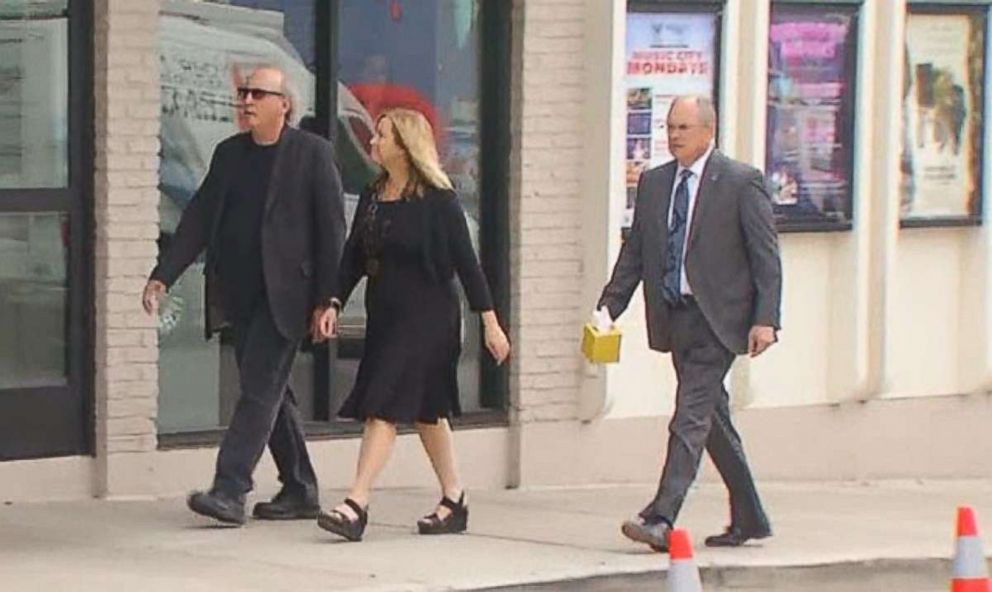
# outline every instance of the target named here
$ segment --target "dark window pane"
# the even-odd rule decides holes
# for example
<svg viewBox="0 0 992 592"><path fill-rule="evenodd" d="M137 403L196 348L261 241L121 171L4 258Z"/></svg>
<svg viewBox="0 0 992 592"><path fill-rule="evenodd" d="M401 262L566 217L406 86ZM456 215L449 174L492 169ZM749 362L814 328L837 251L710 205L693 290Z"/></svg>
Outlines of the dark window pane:
<svg viewBox="0 0 992 592"><path fill-rule="evenodd" d="M59 213L0 214L0 340L0 389L66 385L66 330L68 217Z"/></svg>
<svg viewBox="0 0 992 592"><path fill-rule="evenodd" d="M67 111L68 107L68 31L65 0L54 2L5 1L0 9L0 188L51 188L66 187L68 179Z"/></svg>

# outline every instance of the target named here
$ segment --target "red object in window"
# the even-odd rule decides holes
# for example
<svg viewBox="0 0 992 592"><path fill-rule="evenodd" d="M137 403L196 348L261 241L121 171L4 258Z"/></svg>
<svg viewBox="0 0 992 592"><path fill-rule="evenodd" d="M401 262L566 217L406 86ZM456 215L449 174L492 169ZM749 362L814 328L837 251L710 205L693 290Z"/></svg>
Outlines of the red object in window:
<svg viewBox="0 0 992 592"><path fill-rule="evenodd" d="M402 18L402 12L403 14L402 6L399 0L390 0L389 8L390 16L393 21L400 21Z"/></svg>
<svg viewBox="0 0 992 592"><path fill-rule="evenodd" d="M391 108L406 108L418 111L425 116L433 129L439 152L443 154L444 144L439 117L433 103L413 87L390 84L364 83L358 83L347 86L355 98L365 107L374 122L383 112Z"/></svg>

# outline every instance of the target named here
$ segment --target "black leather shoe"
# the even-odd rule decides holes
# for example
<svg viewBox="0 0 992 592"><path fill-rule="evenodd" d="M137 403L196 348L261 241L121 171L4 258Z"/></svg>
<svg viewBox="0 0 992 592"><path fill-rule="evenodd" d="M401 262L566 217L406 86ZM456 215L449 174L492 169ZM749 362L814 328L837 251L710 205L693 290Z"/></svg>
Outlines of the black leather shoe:
<svg viewBox="0 0 992 592"><path fill-rule="evenodd" d="M709 547L737 547L742 545L747 541L753 539L757 540L767 538L772 535L771 529L767 527L759 530L745 530L732 526L726 529L723 533L705 538L705 545Z"/></svg>
<svg viewBox="0 0 992 592"><path fill-rule="evenodd" d="M214 491L208 492L197 491L190 494L187 499L188 508L198 514L212 518L224 523L241 526L246 522L244 503L227 497Z"/></svg>
<svg viewBox="0 0 992 592"><path fill-rule="evenodd" d="M308 497L282 489L271 501L256 503L253 509L253 515L256 519L269 520L282 520L315 519L319 513L320 509L317 499Z"/></svg>
<svg viewBox="0 0 992 592"><path fill-rule="evenodd" d="M660 522L654 523L646 521L643 517L638 516L624 522L622 526L621 531L626 537L636 542L647 544L656 552L664 553L668 553L668 541L671 528L666 522Z"/></svg>

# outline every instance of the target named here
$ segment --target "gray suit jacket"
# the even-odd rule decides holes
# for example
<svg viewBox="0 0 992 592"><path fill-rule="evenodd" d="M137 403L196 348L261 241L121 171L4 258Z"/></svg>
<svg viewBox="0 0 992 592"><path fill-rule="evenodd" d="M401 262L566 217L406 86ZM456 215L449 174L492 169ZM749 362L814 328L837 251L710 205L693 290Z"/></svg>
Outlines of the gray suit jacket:
<svg viewBox="0 0 992 592"><path fill-rule="evenodd" d="M770 199L762 174L754 168L729 158L714 149L703 172L696 199L685 258L686 275L699 308L724 346L738 354L746 353L748 333L752 325L765 325L780 329L781 264ZM614 320L625 310L638 284L643 281L649 342L651 349L670 352L669 309L663 297L662 279L667 251L668 214L677 166L675 161L643 172L638 184L634 217L630 235L623 245L609 282L604 289L597 307L606 306Z"/></svg>

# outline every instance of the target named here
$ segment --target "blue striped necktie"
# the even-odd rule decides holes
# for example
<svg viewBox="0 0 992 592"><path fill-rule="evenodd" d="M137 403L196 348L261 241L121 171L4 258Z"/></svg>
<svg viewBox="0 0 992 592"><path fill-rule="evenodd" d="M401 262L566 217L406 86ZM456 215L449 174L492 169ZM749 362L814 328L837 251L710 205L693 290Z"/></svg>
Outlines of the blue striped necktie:
<svg viewBox="0 0 992 592"><path fill-rule="evenodd" d="M692 171L686 169L680 173L681 178L675 192L674 201L671 217L668 227L667 250L663 278L663 292L665 300L670 304L675 304L681 301L681 281L683 258L683 251L688 223L689 192L688 187L688 180L692 175Z"/></svg>

